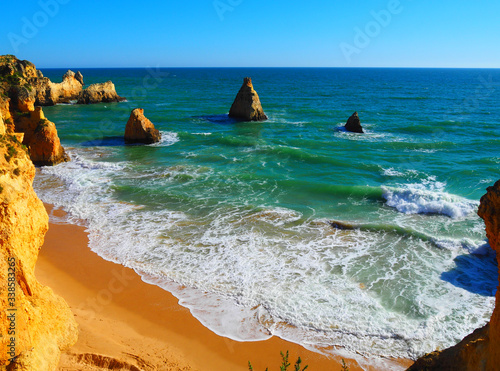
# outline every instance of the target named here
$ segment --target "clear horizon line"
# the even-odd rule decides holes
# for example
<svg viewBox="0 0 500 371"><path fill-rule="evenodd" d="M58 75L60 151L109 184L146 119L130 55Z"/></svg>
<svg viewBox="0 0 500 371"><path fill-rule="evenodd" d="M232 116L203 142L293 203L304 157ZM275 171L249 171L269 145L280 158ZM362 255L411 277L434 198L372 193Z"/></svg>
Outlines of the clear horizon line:
<svg viewBox="0 0 500 371"><path fill-rule="evenodd" d="M283 67L271 66L264 67L260 66L239 66L235 67L223 66L170 66L166 67L162 66L154 66L148 66L105 67L51 67L36 67L39 69L62 69L69 68L102 69L132 69L155 68L160 68L165 69L169 68L182 69L248 69L252 68L259 69L500 69L500 67L449 67L409 66L386 66L382 67L378 66L309 66L287 66Z"/></svg>

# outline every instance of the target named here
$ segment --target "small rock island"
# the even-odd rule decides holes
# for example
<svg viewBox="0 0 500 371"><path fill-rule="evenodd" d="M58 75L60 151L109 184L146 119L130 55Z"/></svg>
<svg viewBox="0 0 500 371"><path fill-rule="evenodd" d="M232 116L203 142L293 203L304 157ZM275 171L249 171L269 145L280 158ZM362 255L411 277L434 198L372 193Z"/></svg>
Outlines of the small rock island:
<svg viewBox="0 0 500 371"><path fill-rule="evenodd" d="M250 121L264 121L268 119L263 110L258 94L253 88L252 79L249 77L245 77L244 82L237 95L233 103L229 112L229 117L231 117L239 120Z"/></svg>
<svg viewBox="0 0 500 371"><path fill-rule="evenodd" d="M144 116L144 109L140 108L137 108L132 111L129 119L126 125L124 138L126 143L130 144L133 143L137 143L150 144L158 142L161 140L161 135L159 131L149 119Z"/></svg>
<svg viewBox="0 0 500 371"><path fill-rule="evenodd" d="M363 129L361 125L359 117L357 112L353 112L355 113L350 117L349 118L345 126L345 129L350 132L359 133L364 133Z"/></svg>

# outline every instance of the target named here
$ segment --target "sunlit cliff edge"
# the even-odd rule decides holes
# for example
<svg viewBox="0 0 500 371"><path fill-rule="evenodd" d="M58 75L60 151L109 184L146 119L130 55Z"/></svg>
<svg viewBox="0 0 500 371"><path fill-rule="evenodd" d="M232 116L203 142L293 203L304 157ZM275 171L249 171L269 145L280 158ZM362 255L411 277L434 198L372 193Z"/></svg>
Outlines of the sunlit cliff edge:
<svg viewBox="0 0 500 371"><path fill-rule="evenodd" d="M35 174L35 168L26 151L13 134L6 134L3 119L0 119L0 156L0 312L0 369L4 367L8 370L54 370L59 362L60 352L74 344L77 339L77 325L71 311L66 302L49 288L39 284L34 274L36 260L48 227L48 216L42 203L38 198L32 187Z"/></svg>
<svg viewBox="0 0 500 371"><path fill-rule="evenodd" d="M481 371L500 370L500 293L497 289L495 307L489 324L475 331L466 337L458 344L452 347L442 351L437 351L426 355L417 360L414 365L408 369L412 371L418 370L461 371ZM491 247L497 254L497 262L500 251L500 179L494 186L488 187L487 192L481 199L478 214L485 222L487 238Z"/></svg>

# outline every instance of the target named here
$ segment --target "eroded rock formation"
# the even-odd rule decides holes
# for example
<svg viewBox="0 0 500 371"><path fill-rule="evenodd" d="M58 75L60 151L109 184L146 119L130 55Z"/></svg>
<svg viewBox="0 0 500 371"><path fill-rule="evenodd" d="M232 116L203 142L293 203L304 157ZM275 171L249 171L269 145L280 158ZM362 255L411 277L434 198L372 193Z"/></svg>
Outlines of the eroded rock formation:
<svg viewBox="0 0 500 371"><path fill-rule="evenodd" d="M29 112L29 115L23 114L17 115L15 122L15 131L19 133L24 133L23 139L23 143L28 147L31 159L35 165L43 166L50 165L55 165L59 163L69 161L69 157L64 150L60 143L55 124L45 118L42 107L36 107L34 110Z"/></svg>
<svg viewBox="0 0 500 371"><path fill-rule="evenodd" d="M78 97L77 104L90 104L104 102L108 103L111 102L118 102L126 100L125 98L119 96L116 92L115 86L110 80L105 83L100 83L91 85L80 93Z"/></svg>
<svg viewBox="0 0 500 371"><path fill-rule="evenodd" d="M161 135L159 131L155 128L153 123L148 119L144 115L144 110L140 108L137 108L132 111L129 119L126 125L124 138L126 143L140 143L149 144L157 142L161 140Z"/></svg>
<svg viewBox="0 0 500 371"><path fill-rule="evenodd" d="M238 93L229 111L229 117L247 121L263 121L268 119L264 112L257 92L254 90L251 78L246 77L243 84Z"/></svg>
<svg viewBox="0 0 500 371"><path fill-rule="evenodd" d="M74 73L68 70L62 84L54 84L42 76L32 63L18 60L12 56L0 56L0 113L4 119L5 133L21 133L25 135L18 136L28 148L33 162L38 165L54 165L69 159L60 143L55 124L46 119L41 108L34 106L39 97L32 83L47 83L49 95L57 91L57 97L71 98L77 90L81 90L81 84L77 80ZM51 89L53 85L58 85L57 90Z"/></svg>
<svg viewBox="0 0 500 371"><path fill-rule="evenodd" d="M359 117L357 112L353 112L355 113L350 117L349 118L345 126L345 129L350 132L359 133L364 133Z"/></svg>
<svg viewBox="0 0 500 371"><path fill-rule="evenodd" d="M61 103L69 103L73 101L84 104L106 102L117 102L125 100L116 93L115 86L109 81L105 83L90 85L87 89L83 89L84 83L83 76L80 71L76 72L69 70L63 75L62 82L58 83L53 82L42 74L31 62L18 60L15 56L9 55L0 56L0 84L7 81L12 87L24 88L17 92L12 91L10 95L15 97L21 95L22 97L21 102L31 102L35 106L49 106ZM20 111L32 110L32 109L20 107ZM18 104L15 98L13 104ZM30 99L26 99L27 94Z"/></svg>
<svg viewBox="0 0 500 371"><path fill-rule="evenodd" d="M68 305L63 299L53 293L51 289L40 284L34 276L35 263L48 227L48 216L42 203L37 197L32 187L32 183L35 175L35 169L23 147L15 140L15 136L7 134L0 138L0 306L0 368L10 370L32 370L49 371L57 368L61 350L67 349L75 343L77 338L77 325Z"/></svg>
<svg viewBox="0 0 500 371"><path fill-rule="evenodd" d="M425 355L415 362L408 370L414 371L418 370L453 371L487 371L500 369L500 291L497 290L496 297L495 308L489 324L475 331L466 337L458 344L452 347L442 351L438 351ZM497 254L497 262L500 251L500 180L493 186L487 188L487 192L481 199L478 214L485 222L487 238L491 247Z"/></svg>

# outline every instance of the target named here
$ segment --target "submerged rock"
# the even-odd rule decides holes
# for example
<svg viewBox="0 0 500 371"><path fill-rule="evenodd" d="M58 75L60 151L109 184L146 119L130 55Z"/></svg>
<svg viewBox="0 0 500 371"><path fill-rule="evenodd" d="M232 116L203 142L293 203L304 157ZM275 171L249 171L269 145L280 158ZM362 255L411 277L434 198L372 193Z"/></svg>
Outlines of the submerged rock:
<svg viewBox="0 0 500 371"><path fill-rule="evenodd" d="M77 104L91 104L103 102L109 103L110 102L120 102L126 100L125 98L119 96L116 92L115 86L110 80L105 83L99 83L90 85L90 86L82 91L78 97Z"/></svg>
<svg viewBox="0 0 500 371"><path fill-rule="evenodd" d="M268 119L263 110L261 104L259 97L256 91L254 90L251 78L246 77L243 84L238 93L233 103L229 112L229 117L230 117L247 121L263 121Z"/></svg>
<svg viewBox="0 0 500 371"><path fill-rule="evenodd" d="M342 230L351 230L360 229L357 226L339 221L334 221L334 220L329 222L332 228Z"/></svg>
<svg viewBox="0 0 500 371"><path fill-rule="evenodd" d="M139 143L150 144L161 141L161 135L159 131L155 128L153 123L148 119L144 115L144 109L137 108L132 111L129 119L126 125L124 138L126 143Z"/></svg>
<svg viewBox="0 0 500 371"><path fill-rule="evenodd" d="M345 126L345 129L350 132L360 133L364 133L363 129L361 125L359 117L357 112L353 112L355 113L350 117L349 118Z"/></svg>

